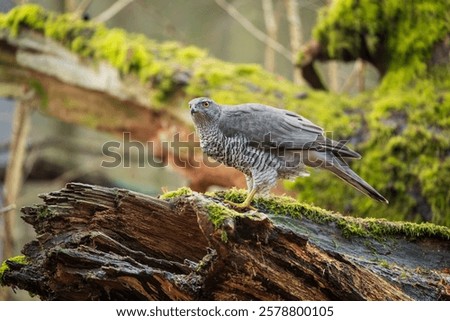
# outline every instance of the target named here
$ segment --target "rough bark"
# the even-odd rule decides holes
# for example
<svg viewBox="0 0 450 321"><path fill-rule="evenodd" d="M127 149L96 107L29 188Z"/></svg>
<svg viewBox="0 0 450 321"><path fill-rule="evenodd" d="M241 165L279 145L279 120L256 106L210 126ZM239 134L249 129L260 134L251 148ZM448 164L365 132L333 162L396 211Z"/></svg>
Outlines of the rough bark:
<svg viewBox="0 0 450 321"><path fill-rule="evenodd" d="M319 224L305 218L297 219L275 214L261 207L258 212L230 216L217 228L211 222L211 207L223 204L220 198L196 194L179 196L168 201L125 190L71 183L63 190L43 195L44 204L23 208L23 219L36 229L37 238L25 246L23 252L28 260L27 265L6 260L7 268L1 279L2 284L27 290L38 295L44 300L414 300L449 300L449 286L450 246L448 240L436 238L422 238L410 240L400 236L380 240L360 237L346 238L334 224ZM387 264L378 263L381 257Z"/></svg>

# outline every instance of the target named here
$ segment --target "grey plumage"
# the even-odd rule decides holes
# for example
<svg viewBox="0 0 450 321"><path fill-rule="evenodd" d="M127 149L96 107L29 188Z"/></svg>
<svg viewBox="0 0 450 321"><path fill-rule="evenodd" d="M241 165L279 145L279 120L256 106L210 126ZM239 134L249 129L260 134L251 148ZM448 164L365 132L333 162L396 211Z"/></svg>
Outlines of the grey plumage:
<svg viewBox="0 0 450 321"><path fill-rule="evenodd" d="M344 145L327 138L323 134L323 129L303 117L292 112L260 104L252 103L232 106L220 105L208 98L202 97L193 99L189 103L191 114L199 136L202 149L207 155L220 162L238 169L246 175L249 192L249 196L242 206L248 206L255 193L268 193L276 183L278 178L291 179L300 176L309 176L306 166L323 168L329 170L361 192L379 201L388 202L384 197L349 168L344 159L349 158L359 159L361 156Z"/></svg>

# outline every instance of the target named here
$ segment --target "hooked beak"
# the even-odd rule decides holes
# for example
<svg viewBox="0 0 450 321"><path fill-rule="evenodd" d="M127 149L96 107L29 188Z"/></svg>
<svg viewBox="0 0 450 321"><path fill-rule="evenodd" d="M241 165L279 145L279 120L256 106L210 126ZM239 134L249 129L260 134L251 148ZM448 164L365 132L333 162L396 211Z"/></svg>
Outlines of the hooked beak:
<svg viewBox="0 0 450 321"><path fill-rule="evenodd" d="M190 110L191 115L192 115L198 112L198 111L195 105L193 105L189 104Z"/></svg>

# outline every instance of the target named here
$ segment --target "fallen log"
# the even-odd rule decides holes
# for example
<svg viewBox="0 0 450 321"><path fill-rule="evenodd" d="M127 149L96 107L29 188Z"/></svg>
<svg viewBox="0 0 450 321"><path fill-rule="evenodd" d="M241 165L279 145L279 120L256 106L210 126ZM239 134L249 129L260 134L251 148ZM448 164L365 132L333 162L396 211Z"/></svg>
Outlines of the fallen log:
<svg viewBox="0 0 450 321"><path fill-rule="evenodd" d="M360 219L347 217L281 197L261 198L255 200L256 211L239 213L225 206L224 199L239 201L246 194L236 190L206 195L193 192L185 188L156 198L126 190L74 183L70 183L62 190L42 195L45 204L22 208L23 219L34 227L37 234L36 239L23 247L23 256L4 261L0 272L1 285L24 289L39 296L43 300L448 300L450 296L450 232L448 228L429 224L395 223L382 220Z"/></svg>

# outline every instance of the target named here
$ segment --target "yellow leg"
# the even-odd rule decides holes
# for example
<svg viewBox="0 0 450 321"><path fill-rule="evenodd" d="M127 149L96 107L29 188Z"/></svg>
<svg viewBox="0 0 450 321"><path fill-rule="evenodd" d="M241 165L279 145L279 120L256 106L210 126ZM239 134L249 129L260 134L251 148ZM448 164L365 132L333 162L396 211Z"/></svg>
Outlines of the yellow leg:
<svg viewBox="0 0 450 321"><path fill-rule="evenodd" d="M250 204L254 197L256 193L256 189L252 189L251 191L247 196L243 203L235 203L231 201L226 200L224 201L234 207L241 209L249 208L253 210L257 210L255 208L250 205Z"/></svg>

